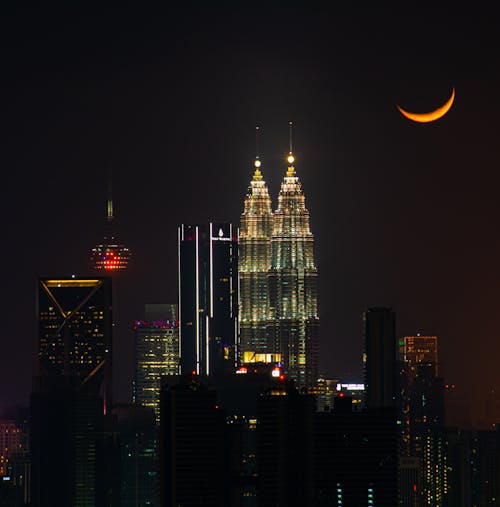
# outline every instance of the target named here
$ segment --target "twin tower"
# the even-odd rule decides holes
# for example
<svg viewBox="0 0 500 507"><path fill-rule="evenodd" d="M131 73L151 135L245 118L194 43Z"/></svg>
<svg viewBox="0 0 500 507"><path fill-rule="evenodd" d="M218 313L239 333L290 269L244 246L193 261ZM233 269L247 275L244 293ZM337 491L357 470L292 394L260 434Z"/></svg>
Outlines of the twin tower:
<svg viewBox="0 0 500 507"><path fill-rule="evenodd" d="M290 149L287 170L282 182L276 210L273 212L269 191L262 174L260 159L255 160L255 170L246 195L238 232L233 230L229 224L211 224L207 226L182 226L179 230L179 295L181 366L183 372L211 373L225 365L235 365L243 371L263 363L277 367L287 377L293 379L298 387L309 387L314 385L317 379L319 329L317 271L314 261L314 239L310 230L309 215L301 185L294 166L295 159Z"/></svg>

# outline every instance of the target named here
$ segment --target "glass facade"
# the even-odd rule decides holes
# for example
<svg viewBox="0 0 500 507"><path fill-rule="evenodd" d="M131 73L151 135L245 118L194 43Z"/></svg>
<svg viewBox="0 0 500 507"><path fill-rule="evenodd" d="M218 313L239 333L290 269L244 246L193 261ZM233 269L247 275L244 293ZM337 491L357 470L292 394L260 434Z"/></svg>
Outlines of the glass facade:
<svg viewBox="0 0 500 507"><path fill-rule="evenodd" d="M157 421L159 423L160 409L160 385L161 377L165 375L179 375L179 341L178 324L176 318L172 320L167 319L167 311L165 311L162 320L148 318L148 310L151 306L165 308L177 305L146 305L146 316L148 320L135 322L134 326L135 336L135 347L136 359L133 392L133 402L154 409Z"/></svg>
<svg viewBox="0 0 500 507"><path fill-rule="evenodd" d="M179 292L179 329L181 374L194 372L201 375L207 375L224 371L235 371L238 354L238 253L237 238L230 223L211 223L198 225L181 225L178 230Z"/></svg>
<svg viewBox="0 0 500 507"><path fill-rule="evenodd" d="M38 357L42 375L57 375L74 376L82 383L96 382L96 390L100 390L104 381L105 393L109 405L111 392L112 326L111 299L111 279L104 277L94 278L39 278L38 305L39 346Z"/></svg>

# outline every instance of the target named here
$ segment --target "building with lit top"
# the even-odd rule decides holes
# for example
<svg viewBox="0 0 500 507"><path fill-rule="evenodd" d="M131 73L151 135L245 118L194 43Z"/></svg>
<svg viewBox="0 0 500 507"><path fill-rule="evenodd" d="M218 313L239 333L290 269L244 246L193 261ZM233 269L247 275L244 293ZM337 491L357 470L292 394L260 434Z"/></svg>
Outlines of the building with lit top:
<svg viewBox="0 0 500 507"><path fill-rule="evenodd" d="M177 316L177 305L157 304L146 304L145 309L145 320L139 320L134 323L135 345L135 371L133 389L133 402L142 406L154 409L158 423L160 414L160 385L161 377L167 375L177 375L179 371L179 338Z"/></svg>
<svg viewBox="0 0 500 507"><path fill-rule="evenodd" d="M94 269L98 271L110 273L127 269L130 258L131 252L126 246L118 241L114 233L112 225L114 218L111 184L109 186L107 206L107 231L103 241L92 248L91 253L91 263Z"/></svg>
<svg viewBox="0 0 500 507"><path fill-rule="evenodd" d="M255 161L255 170L244 201L244 209L240 219L239 242L239 258L238 267L239 271L240 297L239 301L240 307L240 359L243 364L258 362L268 363L279 362L280 358L275 349L275 343L271 338L267 328L269 313L269 294L268 273L271 267L271 238L273 227L273 215L268 188L260 170L261 162L257 157Z"/></svg>
<svg viewBox="0 0 500 507"><path fill-rule="evenodd" d="M195 373L201 375L210 375L224 371L235 371L238 354L238 249L236 232L230 223L210 223L205 225L181 225L178 230L179 324L180 360L181 373Z"/></svg>
<svg viewBox="0 0 500 507"><path fill-rule="evenodd" d="M38 310L38 331L39 341L38 358L41 376L69 376L77 378L80 383L93 383L95 392L102 392L109 407L111 398L112 326L111 290L111 279L106 277L56 277L52 278L39 278L37 306Z"/></svg>
<svg viewBox="0 0 500 507"><path fill-rule="evenodd" d="M290 150L287 172L282 182L278 198L278 206L273 215L273 230L271 238L271 267L268 274L270 295L269 306L269 332L275 344L275 349L280 355L284 370L286 376L294 380L298 388L314 386L317 379L317 366L319 331L317 279L318 274L314 261L314 240L309 223L309 213L305 206L305 199L299 179L295 173L294 158Z"/></svg>
<svg viewBox="0 0 500 507"><path fill-rule="evenodd" d="M413 378L417 375L417 370L424 365L429 366L433 371L434 376L438 376L438 340L437 336L423 336L418 334L415 336L405 336L399 340L399 348L400 360L403 361L406 367L406 374Z"/></svg>

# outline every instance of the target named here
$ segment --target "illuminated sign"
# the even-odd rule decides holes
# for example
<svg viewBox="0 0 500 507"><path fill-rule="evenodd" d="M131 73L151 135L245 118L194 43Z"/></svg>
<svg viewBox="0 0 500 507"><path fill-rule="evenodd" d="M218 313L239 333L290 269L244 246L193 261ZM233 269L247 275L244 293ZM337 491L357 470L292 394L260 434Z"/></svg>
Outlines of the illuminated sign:
<svg viewBox="0 0 500 507"><path fill-rule="evenodd" d="M364 384L346 383L341 383L336 386L337 391L341 391L342 389L350 391L364 391L365 389Z"/></svg>

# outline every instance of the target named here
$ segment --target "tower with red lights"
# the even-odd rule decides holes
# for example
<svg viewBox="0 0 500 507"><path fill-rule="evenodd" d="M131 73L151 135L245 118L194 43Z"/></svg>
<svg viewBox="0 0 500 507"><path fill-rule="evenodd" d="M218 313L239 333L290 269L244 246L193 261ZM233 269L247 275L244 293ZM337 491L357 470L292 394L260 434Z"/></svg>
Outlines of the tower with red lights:
<svg viewBox="0 0 500 507"><path fill-rule="evenodd" d="M101 272L110 274L127 269L130 258L130 250L123 244L118 241L115 236L112 227L114 218L112 192L110 181L109 185L107 207L107 232L102 242L96 245L91 252L91 262L94 269Z"/></svg>

